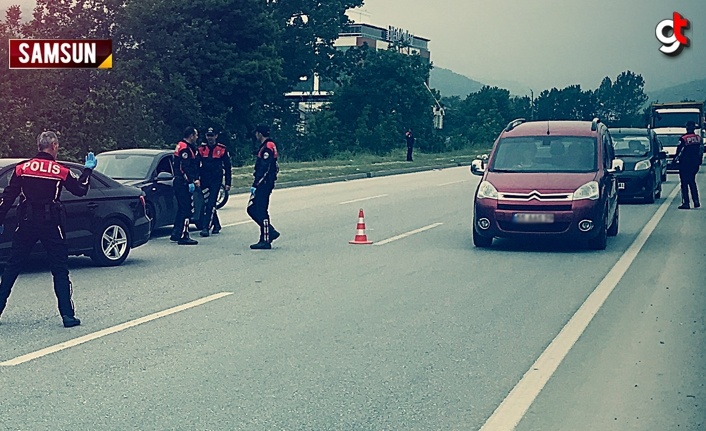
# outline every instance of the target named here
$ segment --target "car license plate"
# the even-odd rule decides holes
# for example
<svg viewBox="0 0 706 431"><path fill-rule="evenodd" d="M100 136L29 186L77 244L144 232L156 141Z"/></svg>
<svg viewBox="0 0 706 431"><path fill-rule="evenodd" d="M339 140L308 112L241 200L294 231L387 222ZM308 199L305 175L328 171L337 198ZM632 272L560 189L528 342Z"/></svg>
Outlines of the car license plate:
<svg viewBox="0 0 706 431"><path fill-rule="evenodd" d="M530 213L518 213L513 216L514 222L519 223L528 223L532 224L545 223L554 223L554 214Z"/></svg>
<svg viewBox="0 0 706 431"><path fill-rule="evenodd" d="M621 190L625 189L625 183L621 182L619 182L618 185L618 189Z"/></svg>

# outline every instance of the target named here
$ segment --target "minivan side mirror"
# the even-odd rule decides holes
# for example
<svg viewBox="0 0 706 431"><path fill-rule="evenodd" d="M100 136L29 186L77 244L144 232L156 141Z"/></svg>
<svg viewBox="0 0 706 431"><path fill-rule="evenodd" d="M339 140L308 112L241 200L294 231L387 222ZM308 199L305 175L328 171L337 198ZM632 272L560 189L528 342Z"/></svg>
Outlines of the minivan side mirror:
<svg viewBox="0 0 706 431"><path fill-rule="evenodd" d="M482 156L478 156L475 160L472 161L470 169L472 174L479 176L483 175L485 171L487 159L488 159L487 154Z"/></svg>
<svg viewBox="0 0 706 431"><path fill-rule="evenodd" d="M159 172L157 176L156 177L156 181L169 181L174 179L174 177L171 173L167 172Z"/></svg>
<svg viewBox="0 0 706 431"><path fill-rule="evenodd" d="M612 164L612 168L608 170L608 172L613 173L623 172L624 170L624 163L622 159L613 159Z"/></svg>

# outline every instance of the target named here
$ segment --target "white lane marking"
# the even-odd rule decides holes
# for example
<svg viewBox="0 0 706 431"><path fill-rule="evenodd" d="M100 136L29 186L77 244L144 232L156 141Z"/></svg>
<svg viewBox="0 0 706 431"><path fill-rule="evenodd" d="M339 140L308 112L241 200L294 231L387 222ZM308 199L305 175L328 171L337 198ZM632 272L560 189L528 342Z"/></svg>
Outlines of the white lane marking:
<svg viewBox="0 0 706 431"><path fill-rule="evenodd" d="M514 430L526 413L529 408L563 360L617 285L640 251L666 212L679 191L677 186L641 231L635 240L565 326L498 407L484 425L480 431L509 431Z"/></svg>
<svg viewBox="0 0 706 431"><path fill-rule="evenodd" d="M379 246L387 244L394 241L408 237L415 234L420 233L425 231L439 226L444 223L436 223L402 234L396 236L373 244Z"/></svg>
<svg viewBox="0 0 706 431"><path fill-rule="evenodd" d="M386 194L382 194L384 195L380 195L369 197L357 199L343 202L340 202L339 205L341 205L359 202L375 199L389 196Z"/></svg>
<svg viewBox="0 0 706 431"><path fill-rule="evenodd" d="M234 294L231 292L222 292L159 312L128 322L118 325L71 340L61 343L24 355L0 363L0 366L7 367L14 366L40 358L44 356L88 342L133 327L173 314Z"/></svg>
<svg viewBox="0 0 706 431"><path fill-rule="evenodd" d="M446 183L438 184L438 187L441 187L456 184L467 182L469 180L460 180L458 181L448 182Z"/></svg>
<svg viewBox="0 0 706 431"><path fill-rule="evenodd" d="M245 220L243 221L237 222L229 224L222 225L222 228L229 227L231 227L246 224L255 222L252 220Z"/></svg>

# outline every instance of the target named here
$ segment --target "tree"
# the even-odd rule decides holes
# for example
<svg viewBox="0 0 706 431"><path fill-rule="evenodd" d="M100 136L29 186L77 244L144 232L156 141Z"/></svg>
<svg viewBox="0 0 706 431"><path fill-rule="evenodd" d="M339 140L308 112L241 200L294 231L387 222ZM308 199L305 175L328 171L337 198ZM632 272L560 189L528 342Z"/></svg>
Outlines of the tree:
<svg viewBox="0 0 706 431"><path fill-rule="evenodd" d="M278 54L278 43L281 32L268 5L260 0L178 0L167 2L133 0L129 2L117 30L121 35L117 49L125 74L138 77L137 82L153 98L155 115L164 121L163 136L168 143L179 139L183 128L188 126L203 127L213 124L224 129L233 139L235 147L251 148L250 136L255 124L273 117L280 107L286 86L282 73L282 60Z"/></svg>
<svg viewBox="0 0 706 431"><path fill-rule="evenodd" d="M625 71L618 75L614 83L609 77L605 77L596 91L595 96L597 108L597 115L605 122L613 127L644 127L643 116L643 110L648 98L644 91L644 80L641 75L638 75L630 71Z"/></svg>
<svg viewBox="0 0 706 431"><path fill-rule="evenodd" d="M337 89L332 99L331 106L341 124L346 141L341 143L342 148L364 150L383 155L400 145L404 131L409 128L413 129L421 150L430 146L433 138L432 129L432 108L434 101L424 85L428 79L431 66L429 62L417 55L404 55L392 50L377 51L364 47L351 49L351 51L360 51L353 56L359 58L358 67L351 67L347 76L342 77L343 85Z"/></svg>
<svg viewBox="0 0 706 431"><path fill-rule="evenodd" d="M334 77L331 67L333 57L341 54L333 46L334 41L349 22L348 17L344 14L348 9L361 6L364 0L331 0L323 2L319 0L288 0L269 2L276 20L283 30L283 36L279 45L278 50L283 60L284 75L290 85L294 85L301 76L310 76L315 72L327 77Z"/></svg>

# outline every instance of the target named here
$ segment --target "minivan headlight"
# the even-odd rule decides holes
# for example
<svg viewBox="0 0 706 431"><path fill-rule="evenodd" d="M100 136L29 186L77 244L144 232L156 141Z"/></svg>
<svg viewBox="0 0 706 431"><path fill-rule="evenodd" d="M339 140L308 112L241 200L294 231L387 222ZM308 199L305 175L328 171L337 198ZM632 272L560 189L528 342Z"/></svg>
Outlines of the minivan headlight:
<svg viewBox="0 0 706 431"><path fill-rule="evenodd" d="M586 199L595 200L599 199L600 195L599 185L597 181L592 181L583 185L576 190L573 194L573 200L582 200Z"/></svg>
<svg viewBox="0 0 706 431"><path fill-rule="evenodd" d="M642 160L636 164L634 170L637 171L646 170L650 169L651 165L651 164L650 160Z"/></svg>
<svg viewBox="0 0 706 431"><path fill-rule="evenodd" d="M498 191L490 182L486 181L482 181L478 189L477 197L480 199L498 199Z"/></svg>

